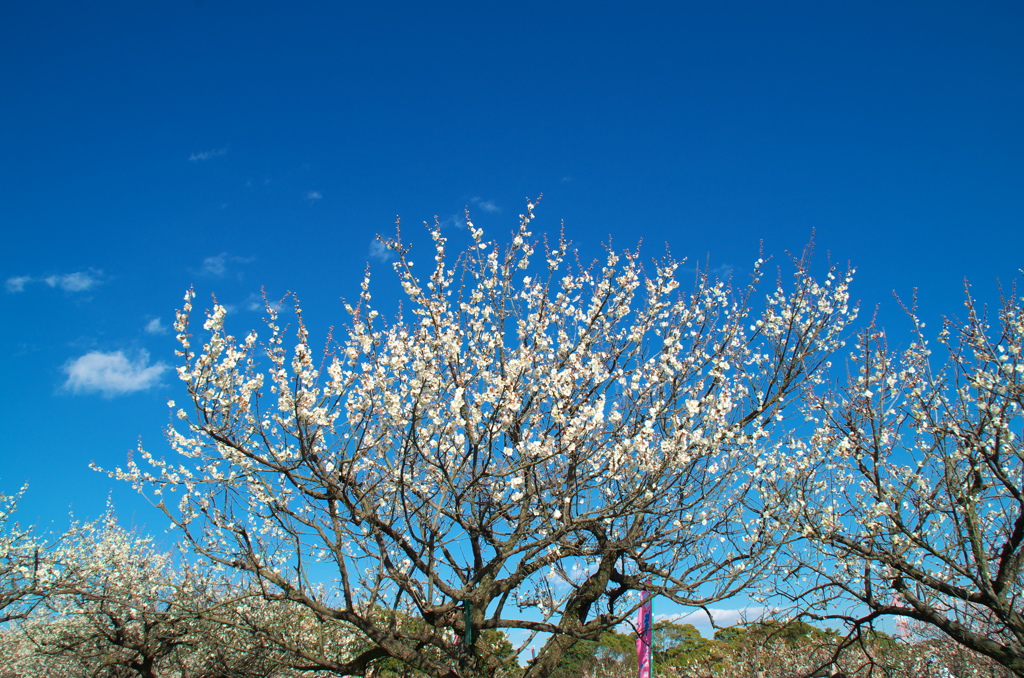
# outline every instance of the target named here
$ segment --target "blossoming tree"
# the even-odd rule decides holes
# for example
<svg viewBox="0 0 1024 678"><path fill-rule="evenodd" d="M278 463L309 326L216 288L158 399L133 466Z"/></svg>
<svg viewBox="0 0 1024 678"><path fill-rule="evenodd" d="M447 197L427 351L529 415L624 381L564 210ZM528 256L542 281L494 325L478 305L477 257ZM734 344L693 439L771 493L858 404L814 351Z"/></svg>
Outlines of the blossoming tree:
<svg viewBox="0 0 1024 678"><path fill-rule="evenodd" d="M0 623L24 616L30 610L36 594L41 587L41 580L45 579L48 565L39 555L45 547L40 544L33 530L23 528L14 520L18 501L24 489L11 497L0 492Z"/></svg>
<svg viewBox="0 0 1024 678"><path fill-rule="evenodd" d="M118 527L110 509L103 519L95 522L74 523L45 554L51 569L32 615L7 629L4 638L9 654L4 664L17 675L115 675L120 671L147 677L159 675L164 662L182 646L198 643L194 615L181 613L181 595L196 598L187 581L173 570L168 554L157 552L148 541Z"/></svg>
<svg viewBox="0 0 1024 678"><path fill-rule="evenodd" d="M944 362L938 363L917 319L914 339L903 352L889 351L882 331L872 328L864 332L852 357L848 385L815 401L808 414L818 423L814 436L791 457L791 465L801 471L782 479L779 501L789 506L789 519L799 523L810 547L794 555L810 586L796 586L801 607L823 606L843 617L854 627L869 623L881 615L897 615L931 625L965 647L990 657L1024 676L1024 450L1021 446L1024 398L1024 301L1010 293L999 309L993 325L968 294L965 321L946 319L937 341ZM843 600L857 603L841 614Z"/></svg>
<svg viewBox="0 0 1024 678"><path fill-rule="evenodd" d="M685 605L703 605L736 593L756 577L782 535L749 512L761 479L763 455L789 423L793 399L812 384L856 311L848 305L849 275L832 270L820 285L811 277L807 260L796 260L789 286L781 282L756 304L763 265L758 260L749 286L734 287L700 274L692 290L680 289L679 262L667 255L645 267L636 253L608 250L604 262L583 267L563 239L539 252L530 232L532 203L507 247L499 248L469 221L470 246L454 259L441 230L432 229L434 267L419 278L400 235L385 243L395 254L404 312L388 323L372 303L368 275L357 302L348 306L349 330L321 356L315 355L296 301L295 338L290 344L276 309L268 304L267 335L236 338L225 330L225 307L214 304L203 324L203 340L194 337L191 291L177 319L181 377L190 401L168 433L175 456L165 459L141 448L139 458L115 472L151 495L199 555L250 576L268 597L297 601L322 618L351 624L371 641L356 657L310 656L323 669L361 676L386 657L431 676L494 675L509 658L490 651L483 632L503 629L520 649L535 646L527 678L543 678L578 639L595 639L635 611L635 591L645 588Z"/></svg>
<svg viewBox="0 0 1024 678"><path fill-rule="evenodd" d="M326 628L308 609L288 601L265 601L258 592L240 588L222 571L199 564L176 562L171 553L156 548L152 540L118 526L112 508L100 521L75 522L45 554L50 574L38 592L32 613L0 630L0 676L121 676L199 678L279 678L314 675L302 655L309 647L320 653L327 647L337 655L348 653L362 641L350 628L335 623Z"/></svg>

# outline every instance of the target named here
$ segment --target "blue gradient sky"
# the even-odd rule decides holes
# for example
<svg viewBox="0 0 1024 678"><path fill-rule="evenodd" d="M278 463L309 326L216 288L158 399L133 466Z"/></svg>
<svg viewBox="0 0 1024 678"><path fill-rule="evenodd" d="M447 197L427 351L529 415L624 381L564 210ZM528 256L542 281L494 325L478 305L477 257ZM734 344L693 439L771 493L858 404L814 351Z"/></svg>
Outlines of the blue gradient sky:
<svg viewBox="0 0 1024 678"><path fill-rule="evenodd" d="M299 294L314 332L344 321L339 296L353 297L368 261L384 291L388 266L371 256L374 234L391 232L397 214L414 240L422 236L419 222L438 216L458 244L464 206L491 235L512 230L527 198L543 192L535 231L556 233L562 220L568 236L590 256L609 238L624 248L643 238L652 255L667 241L675 255L742 272L757 256L760 243L776 258L800 249L814 230L819 255L859 267L854 295L894 327L902 324L892 291L908 297L917 286L925 319L958 311L965 276L986 300L1020 276L1024 196L1024 7L1020 2L834 2L514 3L189 2L36 2L0 3L0 254L3 384L0 394L0 487L8 493L29 480L21 518L62 525L71 506L79 517L97 516L111 493L126 521L158 530L163 522L130 490L87 468L90 461L115 467L139 441L162 453L167 398L182 398L172 373L174 341L169 327L186 287L195 284L201 308L212 292L233 309L228 326L240 334L261 322L251 307L263 285L275 299L289 289Z"/></svg>

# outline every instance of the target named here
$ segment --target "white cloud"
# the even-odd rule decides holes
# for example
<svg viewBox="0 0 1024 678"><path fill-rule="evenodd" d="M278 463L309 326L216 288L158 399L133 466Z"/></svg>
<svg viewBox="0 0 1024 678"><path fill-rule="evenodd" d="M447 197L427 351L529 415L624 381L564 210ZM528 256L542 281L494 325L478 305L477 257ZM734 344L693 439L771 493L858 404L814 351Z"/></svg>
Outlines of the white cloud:
<svg viewBox="0 0 1024 678"><path fill-rule="evenodd" d="M466 227L466 216L464 212L460 214L452 214L445 218L435 217L436 223L437 226L442 229L447 229L452 228L461 229Z"/></svg>
<svg viewBox="0 0 1024 678"><path fill-rule="evenodd" d="M160 318L157 317L150 320L145 326L145 332L152 334L163 334L167 332L167 326L163 325Z"/></svg>
<svg viewBox="0 0 1024 678"><path fill-rule="evenodd" d="M369 252L370 258L378 261L385 262L393 258L394 252L388 248L384 243L379 240L375 240L370 243Z"/></svg>
<svg viewBox="0 0 1024 678"><path fill-rule="evenodd" d="M52 275L40 278L28 276L20 276L8 278L5 284L7 292L12 293L23 292L28 284L39 282L44 283L51 288L56 288L68 292L80 292L88 290L99 284L102 271L79 272Z"/></svg>
<svg viewBox="0 0 1024 678"><path fill-rule="evenodd" d="M310 201L314 201L321 200L323 197L321 192L313 190L311 190L306 193L306 199Z"/></svg>
<svg viewBox="0 0 1024 678"><path fill-rule="evenodd" d="M270 301L261 293L251 293L243 303L244 308L249 311L256 312L266 310L268 306L274 310L279 310L282 305L282 300Z"/></svg>
<svg viewBox="0 0 1024 678"><path fill-rule="evenodd" d="M200 271L204 274L219 277L224 277L228 272L228 263L235 263L245 264L255 260L251 257L241 257L224 253L214 256L205 258Z"/></svg>
<svg viewBox="0 0 1024 678"><path fill-rule="evenodd" d="M223 276L226 272L227 255L223 253L219 255L205 258L203 262L202 271L210 275L219 276L217 277Z"/></svg>
<svg viewBox="0 0 1024 678"><path fill-rule="evenodd" d="M10 293L18 293L24 291L25 285L33 281L32 277L26 276L18 276L14 277L8 278L6 282L6 290Z"/></svg>
<svg viewBox="0 0 1024 678"><path fill-rule="evenodd" d="M219 148L191 154L189 158L190 162L205 161L217 157L223 156L228 152L226 147Z"/></svg>
<svg viewBox="0 0 1024 678"><path fill-rule="evenodd" d="M698 277L706 274L711 280L727 280L732 278L736 267L732 264L725 263L713 268L709 267L699 268L691 266L681 266L679 269L680 273L691 274Z"/></svg>
<svg viewBox="0 0 1024 678"><path fill-rule="evenodd" d="M759 619L765 611L764 606L752 606L738 609L708 608L707 612L709 612L714 622L714 627L726 627L741 623L750 622ZM702 610L695 610L684 614L655 614L654 618L659 621L664 620L672 621L682 624L692 624L700 628L709 629L713 628L706 612Z"/></svg>
<svg viewBox="0 0 1024 678"><path fill-rule="evenodd" d="M500 212L500 208L497 204L490 200L486 200L478 197L471 198L471 202L485 212L492 213Z"/></svg>
<svg viewBox="0 0 1024 678"><path fill-rule="evenodd" d="M68 274L48 276L43 280L47 285L52 288L58 287L64 291L73 292L85 291L93 287L98 283L98 279L89 273L83 272L77 272Z"/></svg>
<svg viewBox="0 0 1024 678"><path fill-rule="evenodd" d="M68 376L63 388L77 394L82 393L100 393L105 397L112 397L149 389L159 384L161 374L169 368L166 364L159 362L149 366L149 354L145 351L140 351L136 360L132 361L122 351L108 352L92 351L66 364L64 369Z"/></svg>
<svg viewBox="0 0 1024 678"><path fill-rule="evenodd" d="M730 264L724 264L710 270L710 274L715 277L721 279L727 279L731 278L735 267Z"/></svg>

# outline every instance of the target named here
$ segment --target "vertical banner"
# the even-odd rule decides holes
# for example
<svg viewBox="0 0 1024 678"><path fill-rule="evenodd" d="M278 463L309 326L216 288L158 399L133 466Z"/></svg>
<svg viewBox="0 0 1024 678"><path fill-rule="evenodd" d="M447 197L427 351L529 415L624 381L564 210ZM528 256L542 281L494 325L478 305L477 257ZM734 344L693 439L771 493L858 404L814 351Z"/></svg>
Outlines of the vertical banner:
<svg viewBox="0 0 1024 678"><path fill-rule="evenodd" d="M651 599L645 589L641 594L641 606L639 610L637 624L637 637L636 644L638 660L638 678L651 678L651 669L652 613Z"/></svg>

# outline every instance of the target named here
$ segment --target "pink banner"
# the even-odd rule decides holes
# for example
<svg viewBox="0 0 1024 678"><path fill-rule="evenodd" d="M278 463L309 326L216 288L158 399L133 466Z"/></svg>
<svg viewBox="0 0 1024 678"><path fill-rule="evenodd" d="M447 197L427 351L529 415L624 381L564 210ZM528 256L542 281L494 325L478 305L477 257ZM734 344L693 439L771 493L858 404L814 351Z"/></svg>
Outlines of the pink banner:
<svg viewBox="0 0 1024 678"><path fill-rule="evenodd" d="M641 606L638 614L637 627L637 638L636 643L638 659L638 678L650 678L651 672L652 614L652 604L647 591L641 591Z"/></svg>

